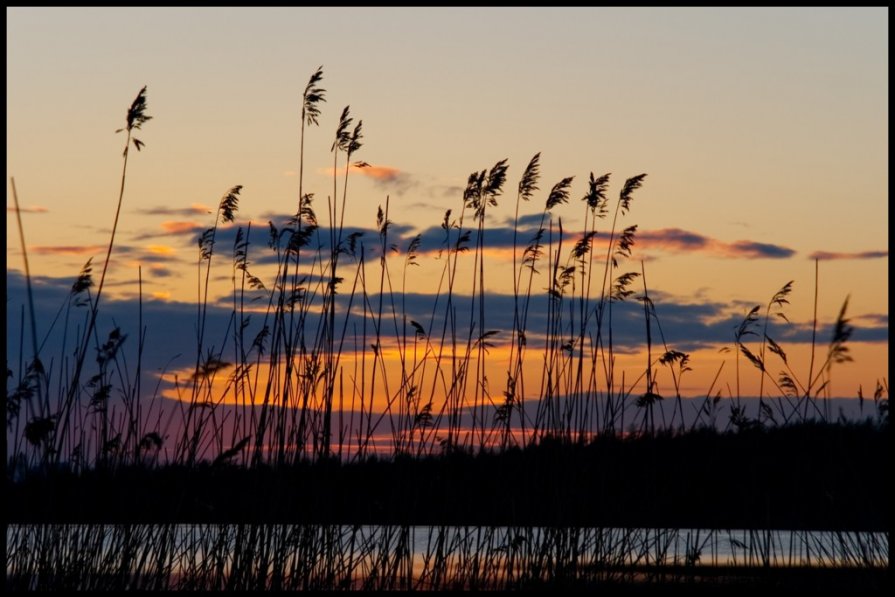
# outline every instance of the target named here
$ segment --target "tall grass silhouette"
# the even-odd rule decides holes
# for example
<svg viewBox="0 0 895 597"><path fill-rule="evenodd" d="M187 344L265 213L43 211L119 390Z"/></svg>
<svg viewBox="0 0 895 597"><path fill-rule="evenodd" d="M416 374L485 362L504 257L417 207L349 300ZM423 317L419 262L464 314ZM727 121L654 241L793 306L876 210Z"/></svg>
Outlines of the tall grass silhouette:
<svg viewBox="0 0 895 597"><path fill-rule="evenodd" d="M332 140L332 194L327 196L325 220L318 220L315 195L304 190L305 129L318 124L326 94L321 66L310 76L301 98L298 200L295 212L284 224L267 222L267 248L275 257L273 276L251 274L259 227L236 221L240 202L251 195L237 184L223 194L211 224L197 239L196 342L193 371L186 380L172 373L177 401L160 400L159 387L147 398L142 381L145 330L138 330L136 373L128 373L124 345L133 334L116 326L104 341L97 337L97 323L123 202L130 149L144 146L134 135L149 119L145 86L127 110L121 184L108 248L95 292L91 260L83 268L64 307L63 345L75 347L73 360L64 355L46 372L40 359L33 306L29 306L33 358L7 393L9 460L21 466L115 467L121 465L223 463L284 466L307 460L362 460L374 454L424 455L524 447L548 440L583 444L601 435L687 431L680 380L691 368L690 355L667 344L643 263L631 262L638 226L624 223L647 174L626 178L612 206L609 174L589 174L583 196L584 227L571 239L558 212L571 200L574 175L552 184L539 211L526 220L537 225L521 227L522 210L539 192L542 154L533 155L517 182L512 235L512 318L507 329L489 323L487 212L502 198L511 167L506 159L469 175L457 209L444 213L440 247L425 246L421 234L400 243L393 237L389 198L375 210L376 239L345 225L351 172L370 165L355 158L362 147L362 123L343 108ZM806 374L797 372L773 334L772 318L783 320L793 284L790 280L765 305L752 308L733 334L736 388L729 394L729 427L740 428L832 419L825 401L832 366L850 360L847 343L852 333L843 303L825 358L816 367L813 356ZM618 368L614 334L614 309L631 299L643 304L645 366L633 380ZM421 259L436 254L444 263L428 321L408 308L408 276ZM231 272L230 320L226 331L207 327L213 273L225 267ZM758 416L747 416L740 385L743 359L758 369ZM713 384L690 428L716 419L722 394ZM236 228L230 264L220 264L217 236L222 227ZM505 346L504 380L489 379L495 346ZM70 339L70 322L80 306L87 307L83 323ZM657 370L667 368L672 386L660 388ZM886 391L878 394L880 421L888 411ZM542 305L537 329L531 329L531 314ZM770 360L778 359L783 369L774 377ZM659 406L672 395L670 416Z"/></svg>
<svg viewBox="0 0 895 597"><path fill-rule="evenodd" d="M8 536L7 588L15 590L204 590L222 591L313 590L508 590L553 588L584 589L639 583L659 587L674 583L717 589L740 586L761 573L778 587L857 589L882 587L887 550L883 534L631 529L488 527L441 527L417 528L381 526L229 525L49 525L35 528L15 527ZM795 573L787 582L786 570L811 570L815 576Z"/></svg>
<svg viewBox="0 0 895 597"><path fill-rule="evenodd" d="M84 481L80 507L95 513L109 482L156 515L166 509L215 516L260 509L263 524L165 524L17 525L7 531L7 587L18 589L403 589L583 587L614 582L692 580L698 562L753 567L812 565L878 570L889 554L876 532L876 514L849 513L823 523L831 534L820 538L804 528L828 511L815 504L779 515L796 527L787 545L763 526L734 537L730 520L762 525L761 513L740 517L734 509L781 496L773 484L759 486L747 457L781 445L813 446L809 439L870 454L889 430L888 381L876 381L871 420L860 423L834 419L828 400L832 367L851 360L848 344L853 332L843 302L824 358L818 360L817 271L810 364L801 372L776 338L795 282L786 282L765 304L752 307L731 334L732 344L694 413L685 412L682 379L691 369L691 356L668 342L644 263L633 260L638 225L626 222L647 174L626 177L613 199L610 174L589 173L583 193L583 229L571 235L560 214L574 196L574 176L563 177L540 196L542 153L533 155L518 180L512 223L512 306L496 324L490 276L488 213L504 200L512 169L507 158L470 174L456 205L440 221L441 240L395 232L390 196L370 211L370 230L346 225L351 174L371 165L356 158L363 145L363 125L344 107L332 138L332 191L324 202L305 188L305 134L319 124L326 93L320 66L304 87L300 103L298 199L290 217L257 226L236 217L252 190L236 184L224 191L196 244L196 346L181 350L192 367L162 372L151 392L145 382L146 333L140 268L138 330L106 329L100 310L121 214L130 149L145 147L134 135L149 121L145 86L127 110L120 192L98 285L91 258L81 269L47 333L61 334L62 354L49 357L40 339L15 181L11 181L24 260L31 350L26 350L24 305L16 373L7 363L7 487L30 514L48 502L44 488ZM744 495L698 515L666 477L671 468L701 483L715 474ZM643 321L642 364L631 371L619 366L618 318L633 313ZM679 509L675 521L709 520L707 531L663 530L658 505L645 496L662 488ZM434 294L415 293L414 271L425 258L441 262ZM758 375L758 413L749 412L740 380L751 373ZM817 473L810 461L807 489L776 481L808 501L817 474L832 488L828 472ZM322 524L280 525L263 518L265 508ZM719 562L716 542L725 531L733 562ZM731 357L735 382L725 396L719 380ZM878 487L856 467L848 487ZM208 316L225 305L230 314L223 329ZM654 529L617 525L614 520L659 522ZM423 544L408 519L428 521ZM229 296L216 297L220 277L230 279ZM136 335L136 365L130 368L127 355ZM605 526L569 527L577 517ZM500 499L481 505L479 490ZM478 516L492 517L479 527L466 524ZM378 516L400 525L368 525ZM719 471L713 457L733 459ZM863 387L856 394L864 415Z"/></svg>

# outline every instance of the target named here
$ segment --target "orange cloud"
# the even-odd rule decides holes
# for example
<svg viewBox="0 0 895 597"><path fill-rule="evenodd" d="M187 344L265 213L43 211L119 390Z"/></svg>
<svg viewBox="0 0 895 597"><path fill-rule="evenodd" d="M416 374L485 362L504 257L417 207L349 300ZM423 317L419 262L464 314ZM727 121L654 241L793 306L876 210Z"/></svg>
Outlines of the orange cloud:
<svg viewBox="0 0 895 597"><path fill-rule="evenodd" d="M75 255L96 254L102 252L106 248L100 245L87 245L83 246L36 246L29 248L32 253L44 255Z"/></svg>
<svg viewBox="0 0 895 597"><path fill-rule="evenodd" d="M147 245L147 251L151 254L155 255L166 256L173 255L176 251L174 248L163 245Z"/></svg>
<svg viewBox="0 0 895 597"><path fill-rule="evenodd" d="M391 181L396 179L402 174L398 169L385 166L369 166L361 168L352 165L353 170L357 171L363 175L379 180Z"/></svg>
<svg viewBox="0 0 895 597"><path fill-rule="evenodd" d="M201 226L195 222L183 221L166 221L161 224L162 229L169 233L178 234L192 231Z"/></svg>
<svg viewBox="0 0 895 597"><path fill-rule="evenodd" d="M350 170L369 179L380 188L388 191L392 194L400 196L405 194L413 188L418 187L420 183L411 174L389 166L376 166L370 165L365 162L356 162L350 166ZM332 176L334 173L344 175L344 167L335 169L331 168L320 169L320 173Z"/></svg>
<svg viewBox="0 0 895 597"><path fill-rule="evenodd" d="M50 211L46 208L41 206L33 206L29 207L21 207L18 211L22 213L47 213ZM13 206L8 206L7 209L8 212L15 212L16 208Z"/></svg>
<svg viewBox="0 0 895 597"><path fill-rule="evenodd" d="M402 172L396 168L385 166L371 166L373 165L360 166L353 164L349 167L352 172L355 172L378 181L394 181L398 179L402 176ZM334 169L330 167L322 170L321 172L330 176L334 174ZM335 169L335 173L344 173L344 168Z"/></svg>
<svg viewBox="0 0 895 597"><path fill-rule="evenodd" d="M167 300L171 298L171 293L167 291L156 291L152 293L152 298L159 300Z"/></svg>

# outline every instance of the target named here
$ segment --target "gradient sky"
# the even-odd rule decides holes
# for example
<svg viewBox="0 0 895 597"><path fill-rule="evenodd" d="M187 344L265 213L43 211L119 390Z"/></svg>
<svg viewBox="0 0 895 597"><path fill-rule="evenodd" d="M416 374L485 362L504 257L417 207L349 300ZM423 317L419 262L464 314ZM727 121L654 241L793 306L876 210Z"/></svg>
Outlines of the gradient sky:
<svg viewBox="0 0 895 597"><path fill-rule="evenodd" d="M263 228L268 220L294 212L298 191L300 96L312 72L322 64L327 98L319 125L306 132L305 188L322 200L332 191L330 144L341 109L350 103L352 116L363 120L365 144L356 157L376 167L351 177L347 225L371 230L378 206L390 195L391 218L405 239L439 225L446 209L459 209L467 174L509 159L508 191L489 215L496 236L513 215L515 186L530 157L541 151L541 189L524 213L539 214L548 189L563 177L574 176L571 204L556 210L566 231L581 231L586 176L612 172L611 197L627 177L648 173L625 222L639 227L631 268L639 271L642 258L659 314L724 321L768 300L788 280L796 281L787 312L795 325L811 324L816 256L820 261L818 317L829 325L849 294L856 363L840 366L835 394L846 396L888 374L888 8L114 8L7 8L7 176L16 177L32 271L49 288L56 277L65 290L89 256L101 265L119 191L124 113L141 87L147 85L150 120L138 136L147 146L132 154L108 298L134 301L137 264L143 264L145 294L171 305L195 301L196 233L213 224L212 208L232 185L244 185L238 221ZM682 324L674 342L706 349L701 365L696 359L692 395L703 393L717 366L711 359L724 335L700 326L701 337L687 337ZM7 283L19 289L22 257L9 191L7 202ZM489 292L507 294L511 289L497 253ZM437 264L414 279L414 292L433 293ZM9 293L7 322L16 324L22 296Z"/></svg>

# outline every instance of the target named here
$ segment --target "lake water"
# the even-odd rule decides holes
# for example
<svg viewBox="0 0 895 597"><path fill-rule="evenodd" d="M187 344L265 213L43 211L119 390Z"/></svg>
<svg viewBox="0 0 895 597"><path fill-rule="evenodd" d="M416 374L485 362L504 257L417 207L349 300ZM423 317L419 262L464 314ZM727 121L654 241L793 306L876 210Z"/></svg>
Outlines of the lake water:
<svg viewBox="0 0 895 597"><path fill-rule="evenodd" d="M552 582L585 583L647 581L659 574L666 580L727 567L776 569L787 567L882 569L888 567L888 539L885 533L859 532L610 528L468 527L305 525L182 525L9 525L6 534L7 588L32 589L60 588L85 590L160 589L379 589L516 588Z"/></svg>

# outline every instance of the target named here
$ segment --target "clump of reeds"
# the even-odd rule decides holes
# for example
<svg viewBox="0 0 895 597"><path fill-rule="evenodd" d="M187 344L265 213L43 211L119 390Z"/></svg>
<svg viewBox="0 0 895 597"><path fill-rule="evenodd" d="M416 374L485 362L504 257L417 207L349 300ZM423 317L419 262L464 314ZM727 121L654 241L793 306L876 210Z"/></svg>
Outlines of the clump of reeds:
<svg viewBox="0 0 895 597"><path fill-rule="evenodd" d="M452 590L587 589L638 585L683 586L722 570L731 577L759 583L776 577L754 578L760 571L803 578L805 571L851 573L850 579L878 589L888 560L885 533L568 527L416 527L381 525L14 525L7 532L6 585L7 590L150 591L187 590L213 591L352 590Z"/></svg>
<svg viewBox="0 0 895 597"><path fill-rule="evenodd" d="M267 248L257 242L257 226L236 219L244 188L237 184L223 194L210 227L198 236L195 361L188 379L172 379L178 400L162 408L157 385L149 409L141 378L146 335L142 322L137 333L114 326L102 336L99 332L100 307L123 202L130 148L145 146L134 134L149 120L145 86L127 110L121 184L110 240L97 284L91 260L82 269L63 308L63 344L74 353L46 369L39 348L24 238L32 354L26 364L23 335L18 372L7 393L9 456L19 466L113 467L125 464L294 465L304 460L362 460L380 454L424 456L462 451L506 450L544 442L587 443L599 435L652 434L686 429L681 379L692 367L690 355L674 348L664 334L644 263L632 264L638 226L624 222L647 174L628 177L610 201L610 174L589 174L580 196L584 213L583 229L571 235L560 214L573 197L575 176L562 177L545 194L524 227L522 206L535 201L540 188L541 153L533 155L518 179L513 223L511 324L502 330L490 320L487 215L503 195L512 171L506 158L469 175L457 209L444 213L441 246L427 246L422 234L407 239L394 232L389 196L370 213L376 222L371 232L345 225L351 171L370 166L356 157L363 146L363 124L345 107L338 118L330 146L333 162L332 188L319 218L316 193L307 192L304 178L305 138L310 126L319 126L326 97L321 66L310 76L300 99L298 200L290 217L266 223ZM790 280L765 305L752 308L734 332L735 389L729 392L728 425L738 429L831 418L826 401L832 365L850 361L847 343L853 332L842 305L825 358L816 366L813 357L806 374L795 371L771 321L788 321L784 312L793 284ZM644 366L631 374L618 367L616 319L634 300L642 304ZM408 276L424 256L437 253L444 265L428 319L408 307ZM208 326L214 269L226 266L231 281L230 320L226 330ZM741 357L759 371L759 415L747 415L741 396ZM720 369L690 427L715 425L721 409ZM231 261L220 264L218 236L224 230L235 233ZM888 417L888 388L884 380L873 394L881 420ZM488 376L500 343L509 349L498 382ZM272 275L252 265L257 251L269 250L275 259ZM137 374L127 372L127 349L137 337ZM783 364L778 376L771 374L769 360ZM671 384L659 384L661 367L667 370Z"/></svg>

